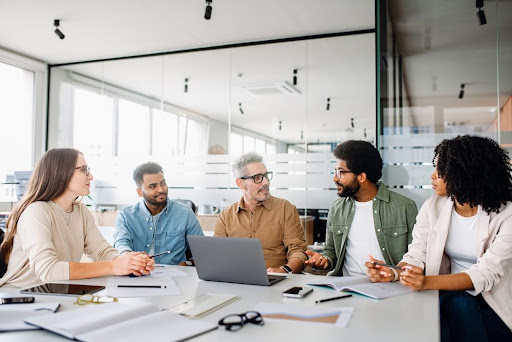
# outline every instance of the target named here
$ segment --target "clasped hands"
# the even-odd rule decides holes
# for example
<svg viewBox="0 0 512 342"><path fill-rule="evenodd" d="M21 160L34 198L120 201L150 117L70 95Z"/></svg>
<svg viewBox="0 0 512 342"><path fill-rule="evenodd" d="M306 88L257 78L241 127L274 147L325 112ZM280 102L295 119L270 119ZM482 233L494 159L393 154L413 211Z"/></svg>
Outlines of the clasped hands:
<svg viewBox="0 0 512 342"><path fill-rule="evenodd" d="M126 252L116 258L112 261L113 275L122 275L133 274L137 276L146 275L150 274L150 272L154 270L154 259L150 257L147 253L143 252Z"/></svg>

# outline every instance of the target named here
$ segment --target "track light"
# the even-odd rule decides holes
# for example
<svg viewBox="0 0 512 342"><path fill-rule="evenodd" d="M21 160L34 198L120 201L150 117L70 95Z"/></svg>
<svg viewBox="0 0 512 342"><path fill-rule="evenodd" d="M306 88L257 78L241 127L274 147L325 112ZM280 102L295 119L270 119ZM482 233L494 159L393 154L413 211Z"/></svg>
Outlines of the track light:
<svg viewBox="0 0 512 342"><path fill-rule="evenodd" d="M352 116L351 121L351 127L354 128L355 128L354 119Z"/></svg>
<svg viewBox="0 0 512 342"><path fill-rule="evenodd" d="M188 93L188 78L185 78L184 83L185 81L184 88L184 92L187 93Z"/></svg>
<svg viewBox="0 0 512 342"><path fill-rule="evenodd" d="M463 82L460 86L460 91L458 97L460 99L462 99L464 96L464 91L465 85Z"/></svg>
<svg viewBox="0 0 512 342"><path fill-rule="evenodd" d="M363 132L365 133L363 133L365 138L367 137L367 136L366 127Z"/></svg>
<svg viewBox="0 0 512 342"><path fill-rule="evenodd" d="M476 0L476 8L478 8L478 12L476 14L480 25L485 25L487 22L485 14L483 10L482 9L484 6L484 0Z"/></svg>
<svg viewBox="0 0 512 342"><path fill-rule="evenodd" d="M206 20L210 20L211 19L212 11L212 5L211 7L212 0L206 0L206 4L207 4L205 11L204 17Z"/></svg>
<svg viewBox="0 0 512 342"><path fill-rule="evenodd" d="M303 140L304 139L304 135L302 129L301 132L300 139Z"/></svg>
<svg viewBox="0 0 512 342"><path fill-rule="evenodd" d="M244 112L242 108L242 103L239 103L239 110L242 115L244 114Z"/></svg>
<svg viewBox="0 0 512 342"><path fill-rule="evenodd" d="M55 31L54 31L57 36L61 39L64 39L65 37L65 35L61 32L59 28L60 24L60 20L56 19L57 20L54 20Z"/></svg>
<svg viewBox="0 0 512 342"><path fill-rule="evenodd" d="M280 132L282 129L282 121L279 121L279 125L278 128Z"/></svg>
<svg viewBox="0 0 512 342"><path fill-rule="evenodd" d="M294 69L293 72L293 85L296 86L297 84L297 74L298 70L296 69Z"/></svg>
<svg viewBox="0 0 512 342"><path fill-rule="evenodd" d="M483 10L481 9L479 9L477 13L476 12L479 22L480 25L485 25L487 22L485 14Z"/></svg>
<svg viewBox="0 0 512 342"><path fill-rule="evenodd" d="M327 111L331 110L330 109L330 98L327 98L326 112Z"/></svg>

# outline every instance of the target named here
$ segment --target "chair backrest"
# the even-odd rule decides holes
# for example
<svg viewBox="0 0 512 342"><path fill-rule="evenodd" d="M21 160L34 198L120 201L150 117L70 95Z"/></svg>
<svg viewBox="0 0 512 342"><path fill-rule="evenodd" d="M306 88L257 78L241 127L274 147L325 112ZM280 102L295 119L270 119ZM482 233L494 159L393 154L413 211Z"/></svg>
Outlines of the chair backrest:
<svg viewBox="0 0 512 342"><path fill-rule="evenodd" d="M195 204L190 200L182 199L173 199L173 201L180 203L187 206L191 208L194 213L196 213L197 212L197 208Z"/></svg>

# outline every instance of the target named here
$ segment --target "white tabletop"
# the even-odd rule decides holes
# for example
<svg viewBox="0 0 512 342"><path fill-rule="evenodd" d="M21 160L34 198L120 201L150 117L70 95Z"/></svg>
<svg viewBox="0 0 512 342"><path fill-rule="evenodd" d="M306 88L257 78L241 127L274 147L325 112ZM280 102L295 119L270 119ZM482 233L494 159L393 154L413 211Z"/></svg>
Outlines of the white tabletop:
<svg viewBox="0 0 512 342"><path fill-rule="evenodd" d="M382 300L377 300L357 295L351 297L319 304L315 304L315 300L334 296L338 293L331 289L315 287L313 293L302 299L283 298L281 293L291 287L304 285L309 282L323 280L324 276L302 275L292 275L271 287L213 282L199 280L194 267L178 267L190 275L173 278L181 291L181 296L144 297L140 298L120 298L121 302L130 302L149 301L162 308L170 308L204 293L234 293L242 298L202 318L213 323L229 314L240 313L250 310L259 302L282 303L311 306L354 307L355 309L347 328L340 328L332 326L315 326L293 322L266 320L264 327L248 324L236 332L230 332L221 327L214 331L198 337L193 341L252 341L275 340L281 338L285 341L319 341L324 342L336 340L379 341L418 341L439 341L438 291L416 292ZM44 341L67 340L61 336L40 330L33 331L1 333L0 337L1 341ZM52 302L57 301L61 303L60 311L78 308L72 304L75 298L58 296L36 295L36 302ZM107 277L69 282L96 285L106 285ZM0 294L6 297L6 292L19 295L19 288L0 287ZM103 290L97 295L105 295L107 290Z"/></svg>

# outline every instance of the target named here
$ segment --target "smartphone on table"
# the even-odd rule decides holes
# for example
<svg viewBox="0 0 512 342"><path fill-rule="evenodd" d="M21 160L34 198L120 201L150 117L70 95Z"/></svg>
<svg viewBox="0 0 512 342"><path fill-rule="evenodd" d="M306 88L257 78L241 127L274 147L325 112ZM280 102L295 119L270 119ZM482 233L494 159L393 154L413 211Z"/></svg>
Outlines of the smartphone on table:
<svg viewBox="0 0 512 342"><path fill-rule="evenodd" d="M0 304L16 304L29 303L33 303L35 299L34 297L8 297L4 298L0 298Z"/></svg>
<svg viewBox="0 0 512 342"><path fill-rule="evenodd" d="M284 297L298 298L302 298L304 297L313 291L313 288L309 287L293 287L283 292L282 295Z"/></svg>

